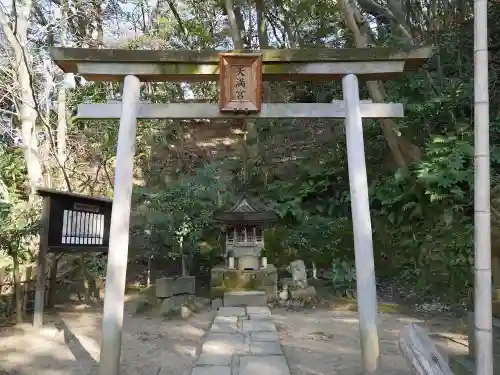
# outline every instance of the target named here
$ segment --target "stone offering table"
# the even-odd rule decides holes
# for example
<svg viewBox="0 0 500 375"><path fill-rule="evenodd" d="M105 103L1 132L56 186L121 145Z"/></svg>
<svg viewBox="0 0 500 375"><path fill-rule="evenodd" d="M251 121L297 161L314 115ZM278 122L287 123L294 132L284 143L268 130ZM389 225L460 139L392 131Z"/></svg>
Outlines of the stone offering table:
<svg viewBox="0 0 500 375"><path fill-rule="evenodd" d="M221 307L218 312L203 345L197 361L190 375L254 375L258 374L275 375L290 375L290 371L281 347L278 333L268 307L256 306L250 306L245 308L239 307Z"/></svg>

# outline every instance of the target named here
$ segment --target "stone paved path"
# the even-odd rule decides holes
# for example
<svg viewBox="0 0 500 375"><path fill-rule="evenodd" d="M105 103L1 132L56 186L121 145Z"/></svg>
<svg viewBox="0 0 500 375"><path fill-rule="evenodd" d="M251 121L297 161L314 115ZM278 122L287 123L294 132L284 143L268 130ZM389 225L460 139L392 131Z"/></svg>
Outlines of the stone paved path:
<svg viewBox="0 0 500 375"><path fill-rule="evenodd" d="M290 375L290 371L280 344L280 338L268 307L253 306L255 307L221 307L218 312L202 346L201 353L190 375L254 375L258 374L275 375Z"/></svg>

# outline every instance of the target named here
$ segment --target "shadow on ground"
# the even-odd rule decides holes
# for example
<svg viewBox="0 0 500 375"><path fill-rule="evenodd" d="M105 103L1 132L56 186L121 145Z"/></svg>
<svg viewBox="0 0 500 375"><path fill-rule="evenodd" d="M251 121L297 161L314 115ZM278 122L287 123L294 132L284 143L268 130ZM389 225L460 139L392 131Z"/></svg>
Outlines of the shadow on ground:
<svg viewBox="0 0 500 375"><path fill-rule="evenodd" d="M61 311L45 316L45 323L42 329L36 330L27 324L6 328L1 332L0 349L0 374L19 375L97 375L100 346L101 314L100 309L85 308L80 310ZM196 357L196 351L204 334L210 323L212 314L207 312L197 315L188 321L176 320L166 321L159 317L125 316L122 338L122 350L121 375L182 375L189 370Z"/></svg>

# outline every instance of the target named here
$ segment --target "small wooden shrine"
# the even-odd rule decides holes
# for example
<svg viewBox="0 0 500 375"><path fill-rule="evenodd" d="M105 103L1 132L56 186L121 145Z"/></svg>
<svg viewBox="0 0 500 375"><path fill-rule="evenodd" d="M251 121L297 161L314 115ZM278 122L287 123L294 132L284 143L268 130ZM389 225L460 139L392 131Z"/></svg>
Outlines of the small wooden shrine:
<svg viewBox="0 0 500 375"><path fill-rule="evenodd" d="M213 298L222 297L225 291L236 290L261 290L266 292L268 299L276 298L277 289L277 270L272 264L267 264L267 257L261 257L261 253L264 246L264 237L263 233L265 226L278 220L277 214L265 204L244 192L236 203L230 209L216 213L214 219L224 225L225 237L225 252L226 264L211 269L211 289Z"/></svg>
<svg viewBox="0 0 500 375"><path fill-rule="evenodd" d="M226 258L233 257L239 270L254 270L259 269L261 264L260 259L261 251L264 247L263 227L267 224L277 220L277 214L261 202L251 197L247 193L243 193L235 205L231 208L215 215L215 220L225 225L226 229L226 249L225 254ZM235 266L228 265L229 269Z"/></svg>

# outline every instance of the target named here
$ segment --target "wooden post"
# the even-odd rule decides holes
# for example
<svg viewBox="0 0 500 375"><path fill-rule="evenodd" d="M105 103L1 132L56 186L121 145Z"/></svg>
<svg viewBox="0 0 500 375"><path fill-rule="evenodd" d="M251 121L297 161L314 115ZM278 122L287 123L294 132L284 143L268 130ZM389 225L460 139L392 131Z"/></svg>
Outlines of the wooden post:
<svg viewBox="0 0 500 375"><path fill-rule="evenodd" d="M475 245L475 261L474 322L476 375L493 375L492 301L491 256L490 189L489 123L488 61L487 0L475 0L474 20L475 32L474 55L474 67L475 147L474 215L475 235L474 241Z"/></svg>
<svg viewBox="0 0 500 375"><path fill-rule="evenodd" d="M121 117L118 138L114 187L114 194L110 227L108 259L105 285L104 308L103 315L99 375L119 375L125 289L128 254L130 217L136 132L139 96L140 92L140 80L134 76L126 76L124 82Z"/></svg>
<svg viewBox="0 0 500 375"><path fill-rule="evenodd" d="M40 237L39 252L37 257L36 276L35 304L34 308L33 327L41 327L43 324L43 313L45 298L45 267L46 257L48 250L49 221L50 215L50 197L43 197L43 207L41 224Z"/></svg>
<svg viewBox="0 0 500 375"><path fill-rule="evenodd" d="M55 303L55 299L57 288L57 277L58 263L59 257L55 254L53 254L51 261L49 275L49 293L47 307L49 308L53 308Z"/></svg>
<svg viewBox="0 0 500 375"><path fill-rule="evenodd" d="M346 115L345 121L351 206L353 226L357 285L358 306L360 325L361 350L363 366L363 375L375 374L379 371L380 363L379 341L377 325L377 304L371 221L370 216L365 156L361 113L360 105L358 79L355 75L349 74L343 78L343 94L345 103Z"/></svg>

